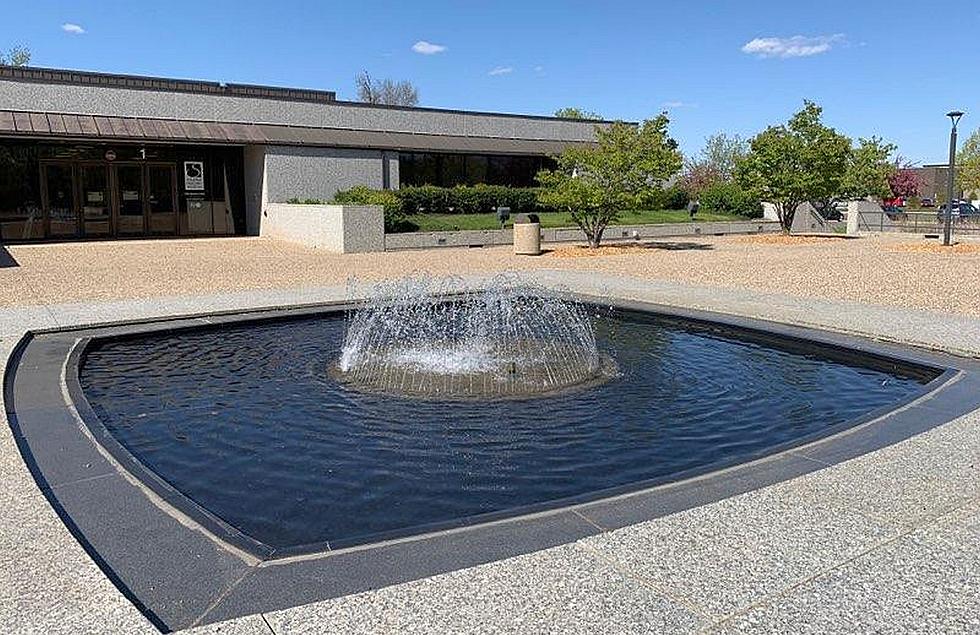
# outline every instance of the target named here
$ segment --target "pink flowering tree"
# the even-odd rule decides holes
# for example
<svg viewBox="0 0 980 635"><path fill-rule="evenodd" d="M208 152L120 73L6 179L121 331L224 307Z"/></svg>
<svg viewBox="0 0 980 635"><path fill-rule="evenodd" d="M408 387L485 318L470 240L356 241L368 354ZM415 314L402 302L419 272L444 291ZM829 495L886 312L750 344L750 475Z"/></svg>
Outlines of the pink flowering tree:
<svg viewBox="0 0 980 635"><path fill-rule="evenodd" d="M910 164L900 162L900 160L896 160L896 168L888 179L888 184L892 194L895 197L909 198L918 196L922 185L922 180Z"/></svg>

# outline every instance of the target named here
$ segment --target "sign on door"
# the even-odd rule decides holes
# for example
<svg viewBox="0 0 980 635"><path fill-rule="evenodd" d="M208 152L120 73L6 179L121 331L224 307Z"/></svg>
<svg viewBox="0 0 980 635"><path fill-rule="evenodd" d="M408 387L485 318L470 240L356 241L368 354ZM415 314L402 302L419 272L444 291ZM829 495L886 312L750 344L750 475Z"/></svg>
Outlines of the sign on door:
<svg viewBox="0 0 980 635"><path fill-rule="evenodd" d="M205 191L203 168L203 161L186 161L183 163L184 171L184 187L185 191Z"/></svg>

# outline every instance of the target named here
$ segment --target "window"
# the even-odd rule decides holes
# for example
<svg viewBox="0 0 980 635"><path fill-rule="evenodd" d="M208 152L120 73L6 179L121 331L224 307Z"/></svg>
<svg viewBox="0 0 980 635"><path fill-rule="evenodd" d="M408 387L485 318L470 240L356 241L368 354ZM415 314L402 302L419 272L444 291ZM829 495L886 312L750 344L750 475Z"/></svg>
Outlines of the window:
<svg viewBox="0 0 980 635"><path fill-rule="evenodd" d="M482 183L518 187L528 187L536 185L535 177L539 170L554 165L548 157L534 156L484 155L425 153L400 153L399 158L399 178L401 186L434 185L448 187L464 184L473 185Z"/></svg>
<svg viewBox="0 0 980 635"><path fill-rule="evenodd" d="M0 239L19 240L44 237L44 228L41 202L38 158L36 146L27 144L1 144L0 149Z"/></svg>

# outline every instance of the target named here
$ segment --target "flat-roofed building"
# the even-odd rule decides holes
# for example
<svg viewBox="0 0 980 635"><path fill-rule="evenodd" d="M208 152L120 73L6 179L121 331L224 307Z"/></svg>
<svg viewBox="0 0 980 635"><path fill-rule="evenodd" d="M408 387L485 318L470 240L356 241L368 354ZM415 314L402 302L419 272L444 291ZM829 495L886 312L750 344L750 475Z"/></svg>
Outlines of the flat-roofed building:
<svg viewBox="0 0 980 635"><path fill-rule="evenodd" d="M359 184L379 189L424 184L449 185L482 183L527 187L552 155L572 145L593 143L596 122L547 117L410 107L383 106L337 100L334 92L36 68L0 66L0 239L7 241L132 237L258 234L264 205L295 199L331 199L336 192Z"/></svg>

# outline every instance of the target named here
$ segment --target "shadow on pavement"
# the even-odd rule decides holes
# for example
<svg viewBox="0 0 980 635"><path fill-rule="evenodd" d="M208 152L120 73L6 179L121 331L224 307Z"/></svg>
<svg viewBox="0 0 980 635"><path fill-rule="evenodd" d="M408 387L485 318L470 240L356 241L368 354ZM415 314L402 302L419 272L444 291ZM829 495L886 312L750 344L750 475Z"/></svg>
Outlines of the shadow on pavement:
<svg viewBox="0 0 980 635"><path fill-rule="evenodd" d="M712 250L714 247L710 244L691 242L647 242L634 245L635 246L649 249L674 250Z"/></svg>
<svg viewBox="0 0 980 635"><path fill-rule="evenodd" d="M7 250L4 245L0 244L0 268L18 267L20 265Z"/></svg>

